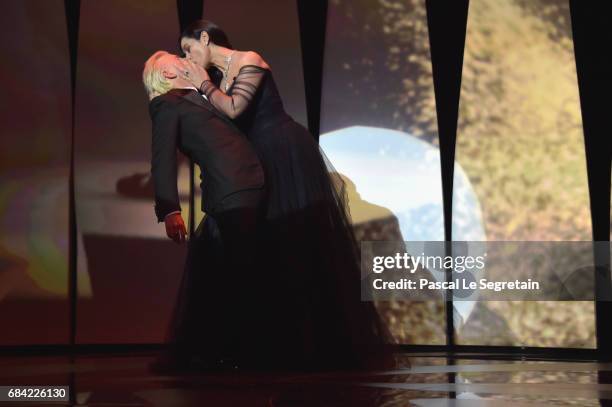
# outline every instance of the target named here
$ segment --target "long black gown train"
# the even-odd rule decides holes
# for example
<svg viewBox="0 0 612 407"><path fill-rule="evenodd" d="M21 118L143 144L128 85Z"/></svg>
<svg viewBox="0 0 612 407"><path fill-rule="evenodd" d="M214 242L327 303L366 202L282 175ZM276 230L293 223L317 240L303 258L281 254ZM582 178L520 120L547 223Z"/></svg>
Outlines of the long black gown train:
<svg viewBox="0 0 612 407"><path fill-rule="evenodd" d="M286 113L270 69L245 64L224 96L212 82L206 82L200 90L218 110L232 117L254 146L261 160L268 190L265 206L265 234L257 243L260 256L259 267L249 274L251 290L238 297L226 295L211 288L223 283L224 275L212 271L224 263L214 237L214 222L210 219L199 225L196 237L190 244L198 245L198 249L191 247L176 309L168 333L168 340L187 357L199 355L204 359L219 356L220 344L246 340L250 351L239 356L246 365L261 367L304 368L384 368L393 366L393 357L390 351L391 336L371 302L362 302L360 296L360 251L351 226L344 186L312 135Z"/></svg>

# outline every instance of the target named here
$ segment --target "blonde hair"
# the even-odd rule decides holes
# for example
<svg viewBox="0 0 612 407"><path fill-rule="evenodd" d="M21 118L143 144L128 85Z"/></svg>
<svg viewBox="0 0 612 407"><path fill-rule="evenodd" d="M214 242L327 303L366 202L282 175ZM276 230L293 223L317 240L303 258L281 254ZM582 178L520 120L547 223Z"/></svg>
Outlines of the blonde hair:
<svg viewBox="0 0 612 407"><path fill-rule="evenodd" d="M157 51L145 62L142 76L145 89L150 100L157 96L165 93L172 89L172 84L164 76L162 66L161 67L159 61L163 56L173 55L165 51Z"/></svg>

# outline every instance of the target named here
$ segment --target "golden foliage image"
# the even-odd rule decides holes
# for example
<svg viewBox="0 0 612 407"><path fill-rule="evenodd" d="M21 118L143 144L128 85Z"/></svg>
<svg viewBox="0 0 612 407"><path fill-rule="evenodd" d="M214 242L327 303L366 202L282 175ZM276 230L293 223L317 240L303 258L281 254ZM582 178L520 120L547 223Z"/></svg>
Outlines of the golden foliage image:
<svg viewBox="0 0 612 407"><path fill-rule="evenodd" d="M465 230L482 230L481 239L488 241L579 241L592 239L584 142L569 7L569 2L560 0L470 0L462 73L455 161L470 182L478 203L467 218L455 207L460 204L456 189L453 197L452 240L475 240ZM356 125L365 125L402 131L435 146L439 145L425 0L331 0L326 42L333 41L334 65L326 65L324 87L328 98L322 116L322 129L326 131ZM456 321L457 341L462 344L567 347L595 347L594 307L592 302L484 301L473 305L468 317ZM401 343L444 343L445 314L443 304L434 302L381 302L377 305ZM370 236L358 225L358 235L367 240ZM377 236L383 240L390 236Z"/></svg>

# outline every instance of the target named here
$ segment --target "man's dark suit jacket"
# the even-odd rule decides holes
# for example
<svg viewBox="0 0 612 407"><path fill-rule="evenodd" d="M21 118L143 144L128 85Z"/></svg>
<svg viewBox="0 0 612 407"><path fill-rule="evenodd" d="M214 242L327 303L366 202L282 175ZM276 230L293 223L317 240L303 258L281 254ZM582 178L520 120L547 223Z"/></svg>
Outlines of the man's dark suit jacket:
<svg viewBox="0 0 612 407"><path fill-rule="evenodd" d="M177 149L192 159L201 169L202 210L210 214L238 207L253 206L248 198L254 194L241 194L237 192L261 189L264 185L264 174L258 156L244 134L239 131L232 122L220 113L194 89L175 89L152 99L149 105L149 112L152 122L152 154L151 169L155 192L155 213L159 222L163 222L166 215L174 211L181 210L177 185L177 166L176 153Z"/></svg>

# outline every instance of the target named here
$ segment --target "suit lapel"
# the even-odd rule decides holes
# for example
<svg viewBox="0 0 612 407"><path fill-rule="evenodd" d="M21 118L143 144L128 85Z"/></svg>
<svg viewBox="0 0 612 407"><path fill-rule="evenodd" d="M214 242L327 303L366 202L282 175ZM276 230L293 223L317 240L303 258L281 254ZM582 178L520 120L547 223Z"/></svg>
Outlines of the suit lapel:
<svg viewBox="0 0 612 407"><path fill-rule="evenodd" d="M222 114L215 108L208 101L204 99L204 97L194 90L187 90L187 92L181 92L181 97L197 105L206 109L223 120L233 125L235 124L228 118Z"/></svg>

